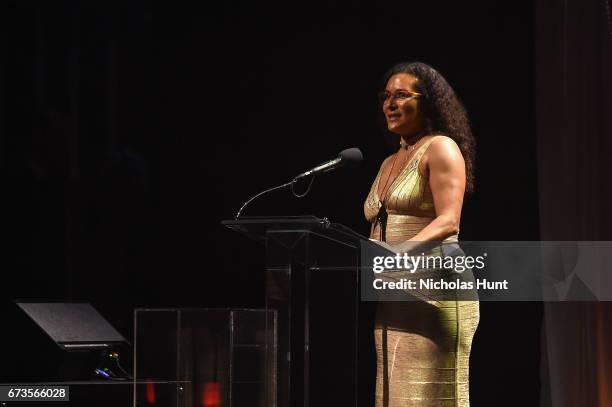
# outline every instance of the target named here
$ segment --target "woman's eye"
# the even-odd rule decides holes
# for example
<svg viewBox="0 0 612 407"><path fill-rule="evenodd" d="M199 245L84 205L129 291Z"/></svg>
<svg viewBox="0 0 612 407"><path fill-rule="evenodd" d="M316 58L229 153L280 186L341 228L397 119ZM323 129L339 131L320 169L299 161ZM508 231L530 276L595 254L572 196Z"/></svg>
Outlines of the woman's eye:
<svg viewBox="0 0 612 407"><path fill-rule="evenodd" d="M407 92L399 92L396 94L396 98L399 99L406 99L410 97L412 95Z"/></svg>

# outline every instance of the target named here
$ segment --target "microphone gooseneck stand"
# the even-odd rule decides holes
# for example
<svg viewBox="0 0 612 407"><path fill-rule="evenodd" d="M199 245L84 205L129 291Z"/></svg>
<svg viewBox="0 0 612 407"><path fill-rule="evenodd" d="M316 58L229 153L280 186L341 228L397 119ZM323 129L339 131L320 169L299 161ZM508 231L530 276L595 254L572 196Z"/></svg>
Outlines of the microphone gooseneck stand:
<svg viewBox="0 0 612 407"><path fill-rule="evenodd" d="M313 174L310 181L308 186L305 192L301 194L295 193L294 187L295 183L302 177L298 176L291 181L287 183L267 189L255 195L245 202L241 207L236 214L234 219L238 220L244 208L251 202L261 196L265 194L270 192L288 187L290 187L291 193L297 198L301 198L306 196L309 192L311 188L314 181L315 175Z"/></svg>
<svg viewBox="0 0 612 407"><path fill-rule="evenodd" d="M291 192L295 197L300 198L305 197L309 192L312 186L316 174L323 173L348 165L356 164L362 161L363 157L361 151L357 148L352 147L344 150L340 152L337 158L326 162L310 170L298 175L290 182L270 188L259 193L247 200L237 212L234 219L238 220L243 210L250 202L263 195L270 192L288 187L290 188ZM301 194L296 193L294 189L295 183L300 179L308 176L312 176L305 192Z"/></svg>

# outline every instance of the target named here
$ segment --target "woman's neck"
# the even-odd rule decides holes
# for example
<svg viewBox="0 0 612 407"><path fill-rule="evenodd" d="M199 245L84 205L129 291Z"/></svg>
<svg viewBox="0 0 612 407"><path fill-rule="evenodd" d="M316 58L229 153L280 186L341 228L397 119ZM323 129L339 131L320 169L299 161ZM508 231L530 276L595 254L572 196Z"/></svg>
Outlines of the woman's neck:
<svg viewBox="0 0 612 407"><path fill-rule="evenodd" d="M401 139L402 139L405 145L413 145L419 141L426 133L424 130L423 131L419 131L415 133L403 135L401 135Z"/></svg>

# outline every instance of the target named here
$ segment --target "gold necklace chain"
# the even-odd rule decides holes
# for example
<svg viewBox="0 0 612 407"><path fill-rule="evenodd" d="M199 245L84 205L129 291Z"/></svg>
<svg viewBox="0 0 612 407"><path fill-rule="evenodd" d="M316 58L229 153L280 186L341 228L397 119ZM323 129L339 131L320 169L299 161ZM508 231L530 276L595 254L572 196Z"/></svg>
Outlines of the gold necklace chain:
<svg viewBox="0 0 612 407"><path fill-rule="evenodd" d="M396 164L399 153L399 151L395 154L391 168L387 176L382 190L383 194L379 194L377 190L376 193L379 198L380 207L379 208L379 212L374 223L373 222L372 229L377 225L375 224L380 224L380 234L379 239L383 242L383 221L382 217L385 215L380 211L386 211L386 204L385 200L388 192L387 187ZM413 151L421 138L422 137L417 138L414 144L410 145L404 139L400 137L400 149L406 150L405 159L402 165L403 167L408 162L411 157L410 156ZM399 174L395 177L399 176Z"/></svg>
<svg viewBox="0 0 612 407"><path fill-rule="evenodd" d="M391 176L396 165L398 160L399 150L394 156L391 168L387 176L382 190L382 194L379 194L382 203L384 202L387 192L388 192L387 187L391 178ZM404 166L408 160L409 157L415 148L418 142L412 145L407 144L402 138L400 142L401 149L406 150L405 158L401 166Z"/></svg>

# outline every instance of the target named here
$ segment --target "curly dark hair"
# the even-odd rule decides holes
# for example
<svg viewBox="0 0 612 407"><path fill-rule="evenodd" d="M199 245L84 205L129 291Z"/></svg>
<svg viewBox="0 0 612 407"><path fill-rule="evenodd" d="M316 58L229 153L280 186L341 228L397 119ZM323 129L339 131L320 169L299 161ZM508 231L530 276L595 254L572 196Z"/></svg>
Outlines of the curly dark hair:
<svg viewBox="0 0 612 407"><path fill-rule="evenodd" d="M403 62L395 65L384 74L381 90L384 90L389 79L395 74L406 73L414 76L417 80L415 84L416 90L423 94L422 100L425 130L429 133L435 133L448 136L456 142L464 158L466 167L466 191L471 193L474 189L474 164L476 145L465 108L452 88L440 73L427 64L419 62Z"/></svg>

